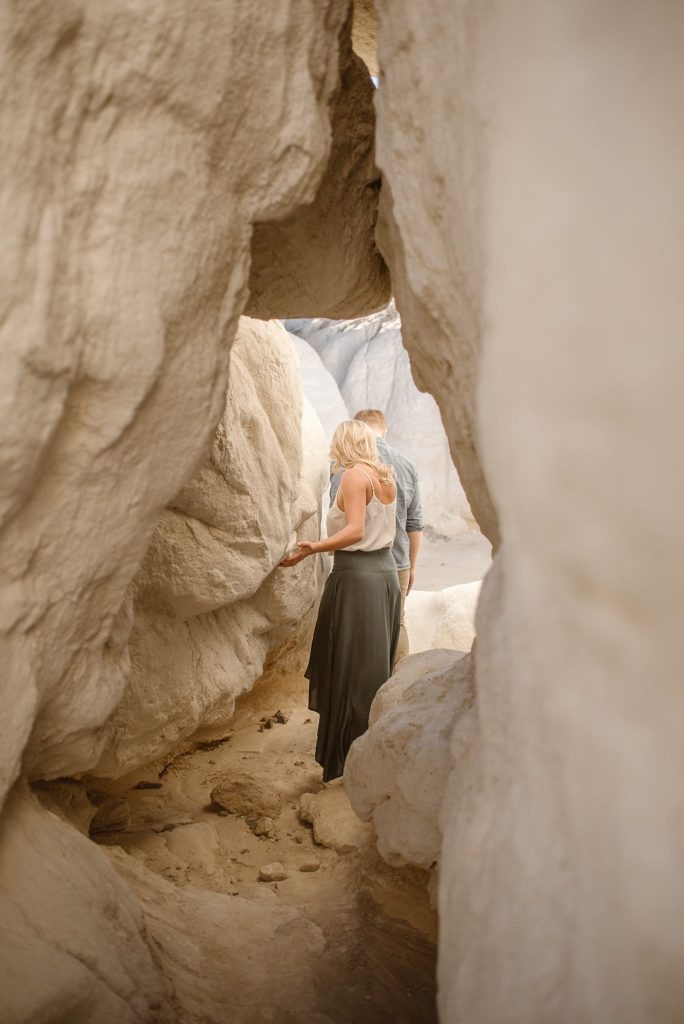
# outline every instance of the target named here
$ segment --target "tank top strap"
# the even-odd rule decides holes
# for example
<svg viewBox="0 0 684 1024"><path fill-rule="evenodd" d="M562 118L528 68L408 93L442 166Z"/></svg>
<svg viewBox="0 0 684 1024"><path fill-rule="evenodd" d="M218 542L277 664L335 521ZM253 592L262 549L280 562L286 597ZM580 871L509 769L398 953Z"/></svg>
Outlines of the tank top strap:
<svg viewBox="0 0 684 1024"><path fill-rule="evenodd" d="M372 493L373 497L377 497L374 486L373 480L371 476L361 465L357 464L358 468L366 475L371 485Z"/></svg>

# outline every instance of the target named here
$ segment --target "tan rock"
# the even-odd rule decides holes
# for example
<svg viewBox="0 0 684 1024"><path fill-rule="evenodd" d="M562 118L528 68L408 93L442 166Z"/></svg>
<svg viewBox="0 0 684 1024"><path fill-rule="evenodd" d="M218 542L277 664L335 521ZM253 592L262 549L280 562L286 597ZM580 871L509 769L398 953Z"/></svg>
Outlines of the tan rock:
<svg viewBox="0 0 684 1024"><path fill-rule="evenodd" d="M288 877L288 873L280 862L273 862L261 866L258 877L259 881L266 882L276 882L284 880Z"/></svg>
<svg viewBox="0 0 684 1024"><path fill-rule="evenodd" d="M439 1016L443 1024L613 1020L631 1024L679 1020L684 1004L681 856L683 826L682 563L683 310L681 284L673 269L683 265L681 166L683 5L564 4L455 2L377 0L383 80L378 93L378 161L394 201L384 241L414 372L439 401L460 476L479 524L495 538L494 515L482 481L482 465L495 502L502 543L479 600L475 659L476 702L467 745L454 738L453 766L444 798L440 888Z"/></svg>
<svg viewBox="0 0 684 1024"><path fill-rule="evenodd" d="M299 815L301 820L311 824L314 841L319 845L331 848L341 854L349 854L361 848L373 832L371 827L360 820L351 808L348 797L341 784L326 787L317 794L306 793L300 798Z"/></svg>
<svg viewBox="0 0 684 1024"><path fill-rule="evenodd" d="M161 970L172 985L183 1019L211 1024L226 1024L226 1007L230 1006L230 1020L238 1024L288 1019L294 1008L302 1021L317 1020L315 968L326 946L322 931L300 911L272 898L268 890L258 899L245 899L189 886L176 887L116 849L108 852L116 867L132 885L144 908L146 928L155 946Z"/></svg>
<svg viewBox="0 0 684 1024"><path fill-rule="evenodd" d="M393 676L381 688L371 707L371 724L369 730L352 744L345 766L344 785L354 811L364 820L373 822L379 852L388 863L395 866L410 864L426 869L435 868L440 860L442 839L441 816L442 803L451 767L451 737L459 720L470 713L473 703L472 674L469 659L456 652L431 651L404 659Z"/></svg>
<svg viewBox="0 0 684 1024"><path fill-rule="evenodd" d="M4 807L1 820L2 844L0 851L0 971L3 981L0 1003L2 1019L13 1022L90 1020L110 1024L135 1024L142 1020L155 1024L166 1024L176 1019L170 998L171 984L166 982L148 946L143 914L138 900L112 866L105 853L74 828L43 808L26 793L14 793Z"/></svg>
<svg viewBox="0 0 684 1024"><path fill-rule="evenodd" d="M380 179L374 160L374 131L373 86L363 61L351 50L350 17L341 34L341 82L332 113L332 145L327 168L313 202L283 219L256 225L253 235L249 301L246 313L265 319L275 317L324 316L338 319L370 312L383 306L390 297L390 275L376 244L374 234L377 217Z"/></svg>
<svg viewBox="0 0 684 1024"><path fill-rule="evenodd" d="M4 707L12 709L0 753L0 792L17 776L21 760L33 777L67 775L94 767L109 738L105 726L121 699L129 673L128 637L132 619L126 590L143 557L159 515L198 469L224 408L229 349L246 294L252 223L285 216L314 197L329 151L328 107L338 81L338 42L345 6L330 0L296 0L279 16L255 5L213 4L201 9L183 0L175 5L56 5L47 13L25 5L5 8L1 49L0 135L9 145L1 201L4 238L0 395L3 444L0 502L1 619Z"/></svg>
<svg viewBox="0 0 684 1024"><path fill-rule="evenodd" d="M267 817L273 819L278 817L282 808L282 799L277 789L270 784L246 772L233 770L220 781L211 791L211 800L231 813L244 816Z"/></svg>
<svg viewBox="0 0 684 1024"><path fill-rule="evenodd" d="M320 861L314 858L312 858L301 862L299 865L299 871L305 873L314 873L320 869Z"/></svg>
<svg viewBox="0 0 684 1024"><path fill-rule="evenodd" d="M132 659L131 673L123 701L109 725L110 742L97 768L98 775L118 775L148 762L200 728L223 728L231 718L237 696L250 688L261 674L269 651L286 642L315 602L318 586L313 558L292 569L274 571L292 537L318 537L318 510L327 464L321 430L308 406L303 410L296 358L288 335L281 326L242 318L231 354L231 371L224 412L206 463L161 516L144 561L135 579L135 616L129 645ZM297 642L305 648L309 636L305 632Z"/></svg>

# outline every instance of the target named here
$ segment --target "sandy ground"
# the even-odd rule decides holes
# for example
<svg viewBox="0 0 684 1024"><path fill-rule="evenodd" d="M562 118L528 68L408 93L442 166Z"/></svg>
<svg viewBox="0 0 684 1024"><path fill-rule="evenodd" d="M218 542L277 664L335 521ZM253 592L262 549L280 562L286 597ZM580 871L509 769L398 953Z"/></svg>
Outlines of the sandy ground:
<svg viewBox="0 0 684 1024"><path fill-rule="evenodd" d="M425 538L422 545L417 566L415 589L425 591L435 591L458 584L471 582L482 579L491 565L491 544L479 531L468 531L449 541L430 540Z"/></svg>
<svg viewBox="0 0 684 1024"><path fill-rule="evenodd" d="M306 680L291 678L260 686L240 702L226 739L204 750L201 742L188 743L175 755L114 783L92 783L126 799L132 813L126 829L97 835L99 843L118 846L176 887L197 887L265 904L265 896L296 909L319 928L325 940L324 953L292 948L293 963L314 974L314 1012L288 1006L287 1020L336 1024L431 1024L436 1021L434 977L435 967L436 916L428 905L425 874L414 869L391 869L376 855L371 828L357 819L339 782L324 786L313 756L317 717L306 708ZM255 819L219 811L209 798L213 786L238 768L277 787L283 805L270 836L254 834ZM299 801L303 793L316 793L319 810L318 835L299 816ZM280 861L288 877L278 882L258 881L261 866ZM278 1019L256 1011L249 1024ZM262 725L280 710L287 722ZM249 936L245 937L245 971L250 972ZM311 862L319 864L316 870L299 870ZM235 1015L227 1012L225 1020L236 1021ZM316 963L300 963L309 955ZM219 1018L208 1013L208 1022Z"/></svg>

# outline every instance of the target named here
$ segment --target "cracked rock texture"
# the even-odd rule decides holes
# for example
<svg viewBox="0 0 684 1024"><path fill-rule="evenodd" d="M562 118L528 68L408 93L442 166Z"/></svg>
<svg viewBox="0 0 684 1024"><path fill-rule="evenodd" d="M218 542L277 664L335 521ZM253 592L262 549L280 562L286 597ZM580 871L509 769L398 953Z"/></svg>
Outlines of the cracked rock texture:
<svg viewBox="0 0 684 1024"><path fill-rule="evenodd" d="M314 558L288 571L275 568L296 537L318 538L318 509L328 470L320 426L307 420L303 437L300 384L296 357L285 329L277 322L266 323L242 317L232 349L225 409L206 463L161 516L141 568L134 581L134 620L130 643L132 664L129 685L110 725L110 739L96 774L116 775L149 762L198 729L222 727L231 719L237 695L250 688L261 674L269 650L280 643L314 605L317 587Z"/></svg>
<svg viewBox="0 0 684 1024"><path fill-rule="evenodd" d="M443 650L432 650L405 658L393 676L380 688L371 708L369 730L352 745L345 767L344 785L354 810L365 821L372 821L376 835L378 852L392 866L410 864L426 869L435 868L440 860L442 837L440 817L442 802L451 766L450 745L455 726L460 716L468 715L473 704L473 690L469 660L464 654Z"/></svg>
<svg viewBox="0 0 684 1024"><path fill-rule="evenodd" d="M332 424L332 414L339 416L339 403L331 403L329 374L334 380L349 417L362 408L379 408L385 412L388 422L387 441L414 462L419 472L422 502L426 524L438 534L448 537L476 527L471 509L453 463L439 409L432 396L419 392L413 380L409 356L402 342L402 325L392 301L386 308L375 314L348 321L335 321L323 319L286 321L287 330L308 343L323 364L316 374L312 357L300 352L305 393L310 396L330 437L341 416Z"/></svg>
<svg viewBox="0 0 684 1024"><path fill-rule="evenodd" d="M681 60L684 8L679 4L568 3L378 0L382 81L377 95L379 160L388 215L383 240L414 371L438 399L464 488L483 531L494 539L498 530L479 467L485 470L503 540L479 601L475 658L475 706L467 745L455 744L442 815L443 841L440 869L439 1008L443 1024L574 1024L578 1021L671 1024L684 1013L684 889L681 883L684 813L682 574L682 402L684 311L677 269L684 264L682 188L684 83Z"/></svg>
<svg viewBox="0 0 684 1024"><path fill-rule="evenodd" d="M5 791L23 764L33 776L68 774L95 766L109 735L104 727L122 698L129 673L128 637L132 621L127 588L145 552L158 516L199 468L224 407L228 352L246 296L252 223L285 215L314 197L329 150L328 108L338 80L338 41L345 5L321 0L296 0L278 13L241 3L194 5L181 0L171 8L160 2L124 6L77 2L47 7L3 4L0 136L8 146L0 201L4 234L1 308L3 367L0 396L3 412L0 457L0 559L5 569L0 599L5 725L0 757L0 793ZM259 60L252 59L254 40L259 39Z"/></svg>

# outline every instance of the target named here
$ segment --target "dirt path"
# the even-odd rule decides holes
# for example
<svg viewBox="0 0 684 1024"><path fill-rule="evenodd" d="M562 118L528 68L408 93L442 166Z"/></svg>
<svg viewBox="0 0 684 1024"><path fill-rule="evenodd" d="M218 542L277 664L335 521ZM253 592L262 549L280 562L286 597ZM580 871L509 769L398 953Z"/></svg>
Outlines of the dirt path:
<svg viewBox="0 0 684 1024"><path fill-rule="evenodd" d="M277 681L277 689L263 685L240 702L226 741L204 748L190 743L173 757L105 787L130 805L130 820L124 831L103 832L96 839L106 846L119 846L140 865L171 883L179 897L206 900L207 890L227 909L223 931L227 951L202 949L201 935L194 955L205 966L199 971L226 971L225 998L213 978L194 979L191 956L180 957L176 938L173 947L173 968L166 967L188 1021L304 1024L431 1024L436 1020L434 989L436 917L429 907L422 872L390 868L376 854L371 830L354 816L343 789L336 783L325 787L312 756L317 718L306 709L306 682L300 677ZM267 834L257 835L269 822L258 824L255 816L219 812L209 793L222 779L243 772L277 789L283 807ZM234 896L233 907L255 912L255 938L247 925L239 937L224 935L234 917L225 898ZM310 938L283 947L279 922L286 908ZM234 992L236 971L249 990L249 971L256 971L247 1009L239 1010L230 994ZM152 906L148 924L159 945L168 944L168 924ZM274 882L258 881L262 866L280 862L288 877ZM272 950L255 948L264 942L256 936L264 920L276 922ZM303 794L314 794L314 825L300 820L300 800ZM264 957L273 992L264 991ZM197 1009L204 996L197 994L206 983L206 1010ZM217 1009L224 997L228 1002L223 1017ZM284 723L271 718L279 710ZM192 931L203 931L193 918ZM268 956L277 957L269 971Z"/></svg>

